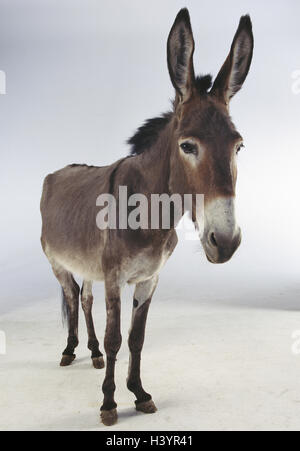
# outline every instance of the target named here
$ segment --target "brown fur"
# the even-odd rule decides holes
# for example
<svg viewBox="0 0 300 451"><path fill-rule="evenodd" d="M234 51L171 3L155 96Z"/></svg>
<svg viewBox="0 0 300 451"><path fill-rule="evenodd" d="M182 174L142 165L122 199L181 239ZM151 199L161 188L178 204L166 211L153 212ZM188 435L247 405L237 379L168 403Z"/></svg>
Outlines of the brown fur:
<svg viewBox="0 0 300 451"><path fill-rule="evenodd" d="M156 409L150 395L143 390L140 375L140 361L148 310L152 296L157 284L160 269L173 252L177 242L174 221L170 229L146 230L99 230L96 225L96 216L99 210L95 202L101 193L113 193L118 201L118 186L127 186L129 195L136 193L145 194L149 200L152 194L205 194L205 207L211 216L205 219L205 231L202 243L210 261L222 263L230 258L240 243L240 234L233 217L233 204L237 174L235 157L241 139L230 118L228 110L228 101L241 86L248 72L252 56L253 42L250 17L246 16L242 18L229 55L209 93L210 77L196 78L193 67L194 42L188 11L184 9L179 12L168 38L168 63L171 79L176 91L173 111L162 117L148 122L130 141L134 148L133 155L106 167L71 165L45 177L41 206L43 223L41 240L43 248L62 287L69 316L69 331L68 344L64 353L63 364L70 364L75 357L74 350L78 343L78 320L79 288L73 278L72 273L80 275L84 280L82 295L82 304L86 319L89 338L88 346L91 351L95 367L102 367L102 358L92 319L92 281L101 280L105 281L107 321L104 344L106 355L106 373L103 385L104 400L101 408L103 424L113 424L117 418L114 376L116 357L122 341L120 329L121 289L126 283L136 284L129 345L131 356L127 387L136 395L136 409L153 413ZM182 146L188 138L193 140L193 153L183 150ZM191 213L197 227L196 213L194 204ZM218 210L214 218L214 206Z"/></svg>

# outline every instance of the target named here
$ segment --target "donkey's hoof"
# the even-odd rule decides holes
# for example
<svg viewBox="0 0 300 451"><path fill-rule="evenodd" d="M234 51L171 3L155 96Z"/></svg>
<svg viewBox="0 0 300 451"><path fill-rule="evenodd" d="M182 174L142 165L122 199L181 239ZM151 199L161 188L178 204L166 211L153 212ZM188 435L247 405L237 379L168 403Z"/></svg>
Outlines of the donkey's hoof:
<svg viewBox="0 0 300 451"><path fill-rule="evenodd" d="M95 369L100 369L104 368L105 365L104 360L102 356L98 357L92 358L93 365Z"/></svg>
<svg viewBox="0 0 300 451"><path fill-rule="evenodd" d="M74 360L75 360L76 356L77 355L63 355L60 363L60 366L63 367L71 365Z"/></svg>
<svg viewBox="0 0 300 451"><path fill-rule="evenodd" d="M158 410L157 409L152 399L144 402L136 403L136 410L145 413L149 414L154 413Z"/></svg>
<svg viewBox="0 0 300 451"><path fill-rule="evenodd" d="M117 409L115 408L110 410L105 410L101 411L101 417L102 423L106 426L111 426L117 423L118 416L117 413Z"/></svg>

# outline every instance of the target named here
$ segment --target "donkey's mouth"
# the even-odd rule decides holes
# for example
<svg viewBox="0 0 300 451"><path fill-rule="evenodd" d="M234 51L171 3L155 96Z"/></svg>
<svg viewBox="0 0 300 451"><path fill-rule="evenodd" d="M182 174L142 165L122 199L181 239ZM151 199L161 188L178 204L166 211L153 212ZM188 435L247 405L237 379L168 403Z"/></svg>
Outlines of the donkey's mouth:
<svg viewBox="0 0 300 451"><path fill-rule="evenodd" d="M218 257L214 259L210 255L206 253L206 257L209 262L213 264L223 264L229 261L232 257L235 251L233 251L230 255L226 255L219 256L218 254Z"/></svg>
<svg viewBox="0 0 300 451"><path fill-rule="evenodd" d="M223 264L229 261L231 258L233 254L229 257L221 257L221 258L219 257L216 259L215 260L211 258L207 253L206 256L206 257L209 262L213 264Z"/></svg>
<svg viewBox="0 0 300 451"><path fill-rule="evenodd" d="M229 259L224 260L223 258L222 260L218 258L215 259L210 256L206 252L206 257L209 263L214 264L221 264L226 263Z"/></svg>
<svg viewBox="0 0 300 451"><path fill-rule="evenodd" d="M208 261L213 264L222 264L228 262L232 257L240 245L241 241L241 233L239 228L238 232L233 239L224 246L217 245L217 242L211 239L208 242L207 240L201 241Z"/></svg>
<svg viewBox="0 0 300 451"><path fill-rule="evenodd" d="M206 252L206 257L209 262L213 264L217 263L213 261L207 253Z"/></svg>

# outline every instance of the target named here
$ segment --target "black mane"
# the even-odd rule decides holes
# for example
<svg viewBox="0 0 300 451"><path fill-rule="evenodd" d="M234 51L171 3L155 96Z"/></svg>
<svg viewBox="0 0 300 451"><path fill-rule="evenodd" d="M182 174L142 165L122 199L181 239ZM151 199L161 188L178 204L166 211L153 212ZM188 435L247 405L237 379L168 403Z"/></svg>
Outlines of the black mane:
<svg viewBox="0 0 300 451"><path fill-rule="evenodd" d="M212 77L209 73L208 75L201 76L197 76L195 80L196 88L199 94L207 94L210 89L212 86Z"/></svg>
<svg viewBox="0 0 300 451"><path fill-rule="evenodd" d="M140 127L139 127L137 131L127 142L131 147L131 155L138 155L142 153L153 145L156 141L160 133L170 121L174 112L168 112L159 117L154 118L146 120L144 124Z"/></svg>
<svg viewBox="0 0 300 451"><path fill-rule="evenodd" d="M165 128L170 121L173 115L173 112L168 112L158 117L146 120L142 126L138 128L136 132L127 142L131 147L130 155L137 155L141 154L152 146L156 141L158 137L160 132ZM204 76L197 76L195 80L196 89L200 95L207 94L212 85L212 79L211 75L206 75Z"/></svg>

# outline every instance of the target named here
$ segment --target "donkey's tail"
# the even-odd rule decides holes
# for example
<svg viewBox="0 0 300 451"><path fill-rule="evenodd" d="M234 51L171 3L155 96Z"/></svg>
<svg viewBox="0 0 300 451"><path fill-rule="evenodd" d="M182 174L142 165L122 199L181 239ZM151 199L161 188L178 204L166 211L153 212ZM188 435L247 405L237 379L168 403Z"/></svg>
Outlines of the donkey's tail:
<svg viewBox="0 0 300 451"><path fill-rule="evenodd" d="M61 303L62 321L64 327L69 325L69 309L66 298L64 292L63 288L61 288L61 298L62 302Z"/></svg>

